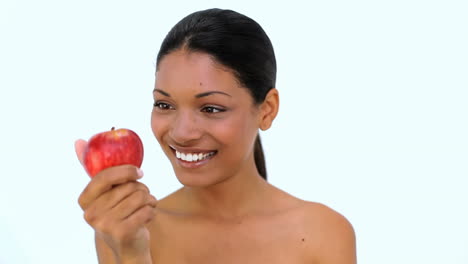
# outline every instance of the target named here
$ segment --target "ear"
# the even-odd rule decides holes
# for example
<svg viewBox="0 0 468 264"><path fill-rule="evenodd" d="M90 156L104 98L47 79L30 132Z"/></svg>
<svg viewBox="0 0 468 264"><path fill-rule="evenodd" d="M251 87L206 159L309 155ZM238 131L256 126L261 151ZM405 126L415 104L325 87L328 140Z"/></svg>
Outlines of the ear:
<svg viewBox="0 0 468 264"><path fill-rule="evenodd" d="M265 100L263 102L260 107L259 122L259 128L262 130L266 130L270 128L271 126L273 121L277 115L279 108L279 94L277 89L273 88L267 93Z"/></svg>

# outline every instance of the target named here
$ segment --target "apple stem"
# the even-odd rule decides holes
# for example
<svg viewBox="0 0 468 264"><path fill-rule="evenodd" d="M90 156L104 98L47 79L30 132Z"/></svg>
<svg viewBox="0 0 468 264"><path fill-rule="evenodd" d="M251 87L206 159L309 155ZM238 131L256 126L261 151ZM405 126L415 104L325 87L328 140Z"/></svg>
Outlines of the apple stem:
<svg viewBox="0 0 468 264"><path fill-rule="evenodd" d="M114 131L115 129L115 127L113 127L112 126L111 131Z"/></svg>

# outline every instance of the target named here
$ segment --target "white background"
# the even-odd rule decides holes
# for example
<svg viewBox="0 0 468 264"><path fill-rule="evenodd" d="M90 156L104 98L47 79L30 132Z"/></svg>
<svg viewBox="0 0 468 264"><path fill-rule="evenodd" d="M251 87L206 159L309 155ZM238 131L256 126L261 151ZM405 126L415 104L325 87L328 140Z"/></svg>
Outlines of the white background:
<svg viewBox="0 0 468 264"><path fill-rule="evenodd" d="M96 263L92 229L84 221L76 199L89 180L76 159L73 147L74 139L89 137L113 126L131 128L141 136L145 146L144 181L160 199L180 186L150 130L155 57L164 36L177 21L192 12L212 7L229 8L250 16L263 26L274 44L278 65L278 87L281 97L280 113L271 130L262 133L271 183L301 198L324 203L345 215L353 224L357 235L358 259L361 264L445 263L468 264L468 168L468 5L466 1L363 1L247 1L27 1L1 0L0 8L0 263Z"/></svg>

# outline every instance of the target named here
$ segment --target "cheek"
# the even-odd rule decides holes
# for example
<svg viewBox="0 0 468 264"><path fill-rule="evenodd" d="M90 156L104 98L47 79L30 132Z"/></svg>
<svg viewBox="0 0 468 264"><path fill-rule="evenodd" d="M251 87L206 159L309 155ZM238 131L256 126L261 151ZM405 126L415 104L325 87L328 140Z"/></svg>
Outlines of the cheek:
<svg viewBox="0 0 468 264"><path fill-rule="evenodd" d="M160 143L165 132L163 131L166 131L169 123L168 120L167 120L159 115L155 114L154 111L153 111L151 115L151 127L154 135L158 141Z"/></svg>
<svg viewBox="0 0 468 264"><path fill-rule="evenodd" d="M220 122L216 127L216 134L217 138L223 145L228 146L230 151L243 152L249 151L251 145L253 145L258 129L253 121L245 115L239 115L223 122Z"/></svg>

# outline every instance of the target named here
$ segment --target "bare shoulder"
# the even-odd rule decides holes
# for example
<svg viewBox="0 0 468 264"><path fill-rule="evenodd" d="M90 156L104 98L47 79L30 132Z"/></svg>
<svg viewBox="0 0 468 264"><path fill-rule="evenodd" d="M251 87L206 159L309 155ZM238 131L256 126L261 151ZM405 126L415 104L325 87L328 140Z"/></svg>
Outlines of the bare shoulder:
<svg viewBox="0 0 468 264"><path fill-rule="evenodd" d="M354 233L352 225L347 218L338 212L324 204L313 202L308 202L304 201L304 205L303 208L305 216L315 223L317 221L321 223L326 225L321 225L321 228L324 228L329 231L337 230Z"/></svg>
<svg viewBox="0 0 468 264"><path fill-rule="evenodd" d="M162 211L172 211L177 210L180 204L181 189L179 189L159 200L158 201L158 209Z"/></svg>
<svg viewBox="0 0 468 264"><path fill-rule="evenodd" d="M310 202L304 202L303 211L305 218L305 222L304 227L309 236L314 238L310 246L313 248L314 258L318 260L319 263L326 264L356 264L356 241L354 229L352 225L348 219L340 213L325 205L320 203Z"/></svg>

